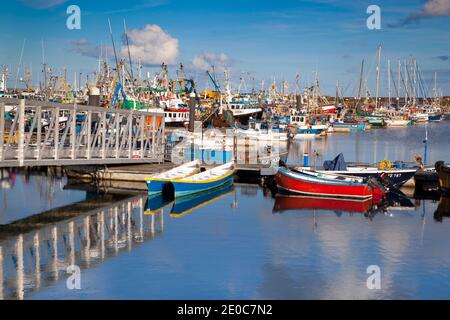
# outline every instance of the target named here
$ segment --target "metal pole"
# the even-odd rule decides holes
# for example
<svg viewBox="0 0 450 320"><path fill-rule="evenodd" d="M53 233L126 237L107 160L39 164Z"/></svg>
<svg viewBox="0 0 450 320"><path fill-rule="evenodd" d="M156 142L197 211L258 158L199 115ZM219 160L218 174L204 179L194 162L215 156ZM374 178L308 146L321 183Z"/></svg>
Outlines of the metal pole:
<svg viewBox="0 0 450 320"><path fill-rule="evenodd" d="M4 154L3 150L4 146L4 134L5 116L5 105L2 101L2 103L0 103L0 161L3 161L4 159Z"/></svg>
<svg viewBox="0 0 450 320"><path fill-rule="evenodd" d="M87 120L87 154L86 156L89 161L91 158L91 139L92 121L92 114L91 110L88 111Z"/></svg>
<svg viewBox="0 0 450 320"><path fill-rule="evenodd" d="M37 153L37 160L41 160L41 152L42 132L42 111L41 106L37 106L36 110L37 120L37 139L36 143Z"/></svg>
<svg viewBox="0 0 450 320"><path fill-rule="evenodd" d="M73 108L71 111L71 116L72 120L71 125L71 132L70 141L71 147L71 158L74 159L76 158L75 150L76 138L76 104L74 104Z"/></svg>
<svg viewBox="0 0 450 320"><path fill-rule="evenodd" d="M58 160L59 152L59 111L60 111L59 107L54 108L55 118L54 137L54 145L55 149L54 154L55 160Z"/></svg>
<svg viewBox="0 0 450 320"><path fill-rule="evenodd" d="M25 122L25 99L21 99L19 107L18 113L19 111L19 119L18 117L19 125L19 132L18 151L18 158L21 168L24 164L24 158L25 152L24 148L24 144Z"/></svg>

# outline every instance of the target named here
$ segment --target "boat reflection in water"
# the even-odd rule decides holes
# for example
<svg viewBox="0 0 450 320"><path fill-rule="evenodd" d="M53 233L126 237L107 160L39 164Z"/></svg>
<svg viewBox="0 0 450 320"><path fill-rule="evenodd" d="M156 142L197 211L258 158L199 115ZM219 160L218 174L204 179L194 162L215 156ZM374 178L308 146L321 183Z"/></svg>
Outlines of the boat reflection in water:
<svg viewBox="0 0 450 320"><path fill-rule="evenodd" d="M347 212L366 213L372 208L372 199L362 200L356 200L332 198L323 198L303 196L282 195L278 194L275 198L275 202L273 212L280 212L292 210L309 210L313 209L322 210L343 211Z"/></svg>
<svg viewBox="0 0 450 320"><path fill-rule="evenodd" d="M233 183L231 182L216 188L207 190L190 195L168 200L163 195L149 196L145 205L145 215L152 215L158 212L164 212L164 208L168 207L172 205L170 212L170 217L180 217L194 210L218 200L234 191Z"/></svg>
<svg viewBox="0 0 450 320"><path fill-rule="evenodd" d="M434 219L437 221L442 222L444 217L450 218L450 197L446 197L442 196L440 199L439 204L434 214Z"/></svg>
<svg viewBox="0 0 450 320"><path fill-rule="evenodd" d="M232 181L218 188L207 190L206 191L179 198L176 199L171 210L170 215L172 217L180 217L194 210L218 200L231 193L234 192L234 187Z"/></svg>
<svg viewBox="0 0 450 320"><path fill-rule="evenodd" d="M414 210L415 206L410 199L400 192L395 193L388 193L386 201L381 204L374 204L373 199L360 200L336 198L313 197L293 195L277 194L275 198L275 202L273 212L281 212L291 210L325 210L338 212L361 213L370 217L379 212L389 212L393 210Z"/></svg>
<svg viewBox="0 0 450 320"><path fill-rule="evenodd" d="M147 198L145 206L145 212L143 212L147 215L151 215L158 212L163 212L163 209L173 203L172 199L168 200L161 194L157 195L152 195Z"/></svg>
<svg viewBox="0 0 450 320"><path fill-rule="evenodd" d="M135 247L161 234L163 230L164 222L162 210L156 210L152 216L144 216L144 206L147 195L140 195L132 197L111 198L94 201L85 201L74 206L69 206L34 216L6 225L0 225L0 299L22 299L34 292L60 281L66 281L70 275L67 271L69 266L77 266L82 270L88 269L110 258L131 250ZM93 207L98 208L90 211L85 210Z"/></svg>

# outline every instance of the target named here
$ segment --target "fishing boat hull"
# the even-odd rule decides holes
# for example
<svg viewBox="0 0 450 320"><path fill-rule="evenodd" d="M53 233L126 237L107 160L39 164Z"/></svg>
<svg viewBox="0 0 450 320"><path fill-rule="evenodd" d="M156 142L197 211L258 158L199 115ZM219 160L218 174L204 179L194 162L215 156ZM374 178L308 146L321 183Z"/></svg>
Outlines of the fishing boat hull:
<svg viewBox="0 0 450 320"><path fill-rule="evenodd" d="M340 132L339 129L347 129L347 128L351 130L364 131L366 130L366 124L364 123L333 123L332 125L334 129L337 129L336 132Z"/></svg>
<svg viewBox="0 0 450 320"><path fill-rule="evenodd" d="M378 128L385 127L386 125L386 121L385 123L384 119L369 119L368 122L371 126L373 128Z"/></svg>
<svg viewBox="0 0 450 320"><path fill-rule="evenodd" d="M331 181L327 179L312 177L304 174L291 171L285 168L279 168L279 169L275 177L276 183L279 189L289 193L321 197L345 198L352 199L368 199L372 198L372 189L368 184L362 183L361 184L336 181Z"/></svg>
<svg viewBox="0 0 450 320"><path fill-rule="evenodd" d="M175 180L171 182L174 188L174 195L176 198L191 195L196 193L205 191L210 189L217 188L228 183L233 182L234 169L224 175L220 177L214 179L201 181L189 181Z"/></svg>
<svg viewBox="0 0 450 320"><path fill-rule="evenodd" d="M302 126L297 129L295 134L293 135L294 139L299 139L315 137L319 136L324 133L326 133L326 131L327 127L323 125L320 125L316 126Z"/></svg>
<svg viewBox="0 0 450 320"><path fill-rule="evenodd" d="M434 115L429 115L428 117L428 121L431 122L440 122L442 119L442 115L438 114Z"/></svg>
<svg viewBox="0 0 450 320"><path fill-rule="evenodd" d="M412 121L410 120L394 119L396 120L386 120L387 126L392 127L405 127L410 126L412 125Z"/></svg>

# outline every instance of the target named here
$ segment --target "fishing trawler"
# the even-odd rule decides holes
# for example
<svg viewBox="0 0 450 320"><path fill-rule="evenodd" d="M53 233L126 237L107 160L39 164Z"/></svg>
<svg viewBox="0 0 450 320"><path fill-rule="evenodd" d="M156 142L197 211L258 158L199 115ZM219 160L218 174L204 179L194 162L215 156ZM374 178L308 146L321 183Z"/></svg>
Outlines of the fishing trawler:
<svg viewBox="0 0 450 320"><path fill-rule="evenodd" d="M233 117L237 118L255 116L258 114L262 113L262 109L258 102L247 99L242 99L244 100L233 100L229 102L225 102L222 106L222 109L231 111L233 115Z"/></svg>

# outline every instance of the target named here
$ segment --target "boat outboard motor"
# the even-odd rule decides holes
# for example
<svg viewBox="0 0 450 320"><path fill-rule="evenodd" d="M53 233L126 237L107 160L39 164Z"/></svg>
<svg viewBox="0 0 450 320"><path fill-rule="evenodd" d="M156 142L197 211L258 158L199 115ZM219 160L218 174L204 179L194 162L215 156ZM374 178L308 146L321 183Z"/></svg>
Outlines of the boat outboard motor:
<svg viewBox="0 0 450 320"><path fill-rule="evenodd" d="M395 186L394 185L394 183L392 181L385 172L382 172L382 173L378 175L377 180L380 183L385 187L387 188Z"/></svg>

